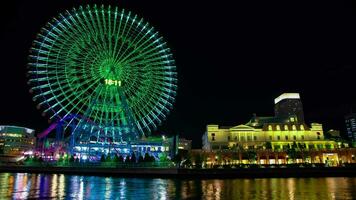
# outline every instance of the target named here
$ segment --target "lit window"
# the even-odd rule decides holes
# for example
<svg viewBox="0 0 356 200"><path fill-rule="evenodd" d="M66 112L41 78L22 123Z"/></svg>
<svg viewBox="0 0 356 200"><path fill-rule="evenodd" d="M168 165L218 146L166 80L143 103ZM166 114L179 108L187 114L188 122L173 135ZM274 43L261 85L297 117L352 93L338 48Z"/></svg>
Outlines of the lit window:
<svg viewBox="0 0 356 200"><path fill-rule="evenodd" d="M284 130L288 131L286 130L288 130L288 125L284 125Z"/></svg>
<svg viewBox="0 0 356 200"><path fill-rule="evenodd" d="M294 125L292 125L292 129L295 130L296 130L296 126Z"/></svg>
<svg viewBox="0 0 356 200"><path fill-rule="evenodd" d="M294 117L291 117L290 120L292 122L296 121L295 120Z"/></svg>
<svg viewBox="0 0 356 200"><path fill-rule="evenodd" d="M304 125L300 125L300 130L304 130Z"/></svg>
<svg viewBox="0 0 356 200"><path fill-rule="evenodd" d="M269 131L272 131L272 125L269 125L268 128Z"/></svg>
<svg viewBox="0 0 356 200"><path fill-rule="evenodd" d="M277 125L276 127L277 131L280 131L280 125Z"/></svg>

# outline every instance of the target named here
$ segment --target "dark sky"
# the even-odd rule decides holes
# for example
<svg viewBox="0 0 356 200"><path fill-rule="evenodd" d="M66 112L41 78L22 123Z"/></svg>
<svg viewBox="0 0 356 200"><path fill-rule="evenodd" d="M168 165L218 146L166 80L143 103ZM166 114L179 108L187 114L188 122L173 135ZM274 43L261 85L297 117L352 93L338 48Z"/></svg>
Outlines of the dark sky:
<svg viewBox="0 0 356 200"><path fill-rule="evenodd" d="M50 19L66 9L81 5L83 2L112 4L132 11L151 23L165 39L173 51L179 75L179 90L173 110L158 132L177 133L189 139L193 139L193 147L200 147L206 124L213 123L224 125L237 125L247 122L254 112L258 115L273 115L273 99L283 92L299 92L303 101L306 121L323 123L326 129L334 128L344 131L343 116L351 111L352 106L356 112L356 4L350 0L290 1L244 1L238 4L228 0L210 1L159 0L91 1L53 1L26 0L22 1L11 1L10 5L1 5L0 20L0 57L0 92L0 124L12 124L33 128L40 132L48 126L47 119L36 109L26 82L26 62L30 46L37 33Z"/></svg>

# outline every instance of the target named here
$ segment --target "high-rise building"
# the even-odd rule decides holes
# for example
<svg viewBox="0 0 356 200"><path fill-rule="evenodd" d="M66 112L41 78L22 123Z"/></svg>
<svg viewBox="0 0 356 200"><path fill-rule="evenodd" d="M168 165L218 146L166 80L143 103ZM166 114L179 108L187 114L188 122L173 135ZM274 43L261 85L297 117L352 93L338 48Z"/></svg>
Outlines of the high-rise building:
<svg viewBox="0 0 356 200"><path fill-rule="evenodd" d="M303 108L299 93L283 93L278 97L274 100L275 104L275 117L279 118L280 119L288 120L289 122L301 124L304 123L304 115Z"/></svg>
<svg viewBox="0 0 356 200"><path fill-rule="evenodd" d="M346 116L345 117L345 121L347 134L348 136L351 140L356 142L356 113L351 113L353 114L350 114Z"/></svg>

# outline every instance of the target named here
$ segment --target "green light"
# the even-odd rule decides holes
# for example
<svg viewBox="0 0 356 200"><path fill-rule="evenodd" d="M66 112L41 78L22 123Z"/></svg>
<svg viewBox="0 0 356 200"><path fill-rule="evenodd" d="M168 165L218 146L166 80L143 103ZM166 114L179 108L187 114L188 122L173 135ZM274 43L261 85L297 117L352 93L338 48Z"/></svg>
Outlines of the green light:
<svg viewBox="0 0 356 200"><path fill-rule="evenodd" d="M124 110L123 106L127 104L136 126L142 132L148 133L164 120L174 101L177 88L177 74L175 64L170 51L162 37L146 22L130 12L116 8L93 5L67 11L55 18L42 29L32 46L29 58L29 81L35 94L34 98L44 110L50 118L62 118L73 113L83 115L90 119L101 127L122 127L127 126L130 120L128 114ZM79 124L78 120L72 122Z"/></svg>

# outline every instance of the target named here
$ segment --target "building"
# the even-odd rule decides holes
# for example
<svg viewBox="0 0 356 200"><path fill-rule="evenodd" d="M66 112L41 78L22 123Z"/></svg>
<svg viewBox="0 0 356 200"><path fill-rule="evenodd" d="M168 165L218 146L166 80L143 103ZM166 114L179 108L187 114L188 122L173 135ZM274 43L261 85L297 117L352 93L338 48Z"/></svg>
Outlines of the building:
<svg viewBox="0 0 356 200"><path fill-rule="evenodd" d="M353 114L350 114L346 116L345 117L346 130L348 137L351 141L356 142L356 113L351 113Z"/></svg>
<svg viewBox="0 0 356 200"><path fill-rule="evenodd" d="M329 137L334 138L340 138L341 137L340 132L339 130L330 129L328 132L327 130L327 132L329 136Z"/></svg>
<svg viewBox="0 0 356 200"><path fill-rule="evenodd" d="M203 151L208 152L258 152L257 156L259 164L281 164L287 162L289 154L294 151L303 152L315 152L311 157L303 158L307 154L301 153L295 153L296 158L297 162L314 162L323 163L327 162L333 165L339 163L338 155L334 150L348 145L347 144L325 139L322 124L316 123L312 123L309 125L304 122L304 118L302 104L298 93L285 93L275 99L275 116L260 117L255 114L247 123L235 126L225 127L214 124L207 125L206 130L202 138L203 146ZM244 162L249 162L248 155L241 154L239 158L234 158Z"/></svg>
<svg viewBox="0 0 356 200"><path fill-rule="evenodd" d="M303 108L299 93L283 93L278 97L274 100L275 104L275 117L282 119L291 120L291 122L305 123L304 122L304 115Z"/></svg>
<svg viewBox="0 0 356 200"><path fill-rule="evenodd" d="M178 147L179 150L184 150L189 151L191 150L192 140L188 140L184 138L179 138L179 142Z"/></svg>
<svg viewBox="0 0 356 200"><path fill-rule="evenodd" d="M321 149L334 148L336 144L335 141L325 140L321 124L316 123L312 123L310 127L305 124L271 123L265 122L261 124L250 125L250 123L229 127L220 127L217 125L207 125L207 130L203 137L203 149L207 151L216 150L237 149L235 148L244 149L266 149L266 143L268 143L272 146L270 148L274 150L279 150L288 149L294 143L305 146L305 149Z"/></svg>
<svg viewBox="0 0 356 200"><path fill-rule="evenodd" d="M142 139L133 141L130 143L114 143L108 144L95 142L95 143L78 144L74 146L72 150L74 155L82 160L85 160L89 158L93 161L100 159L101 155L121 155L124 157L129 156L134 153L138 157L143 156L147 153L157 159L160 159L160 157L165 156L169 159L173 158L176 153L174 142L175 142L175 137L157 136L150 136Z"/></svg>
<svg viewBox="0 0 356 200"><path fill-rule="evenodd" d="M35 131L32 129L27 128L23 127L13 126L0 126L0 155L4 161L5 158L13 159L11 158L18 158L22 157L25 153L33 150L34 149L36 140L34 135Z"/></svg>

